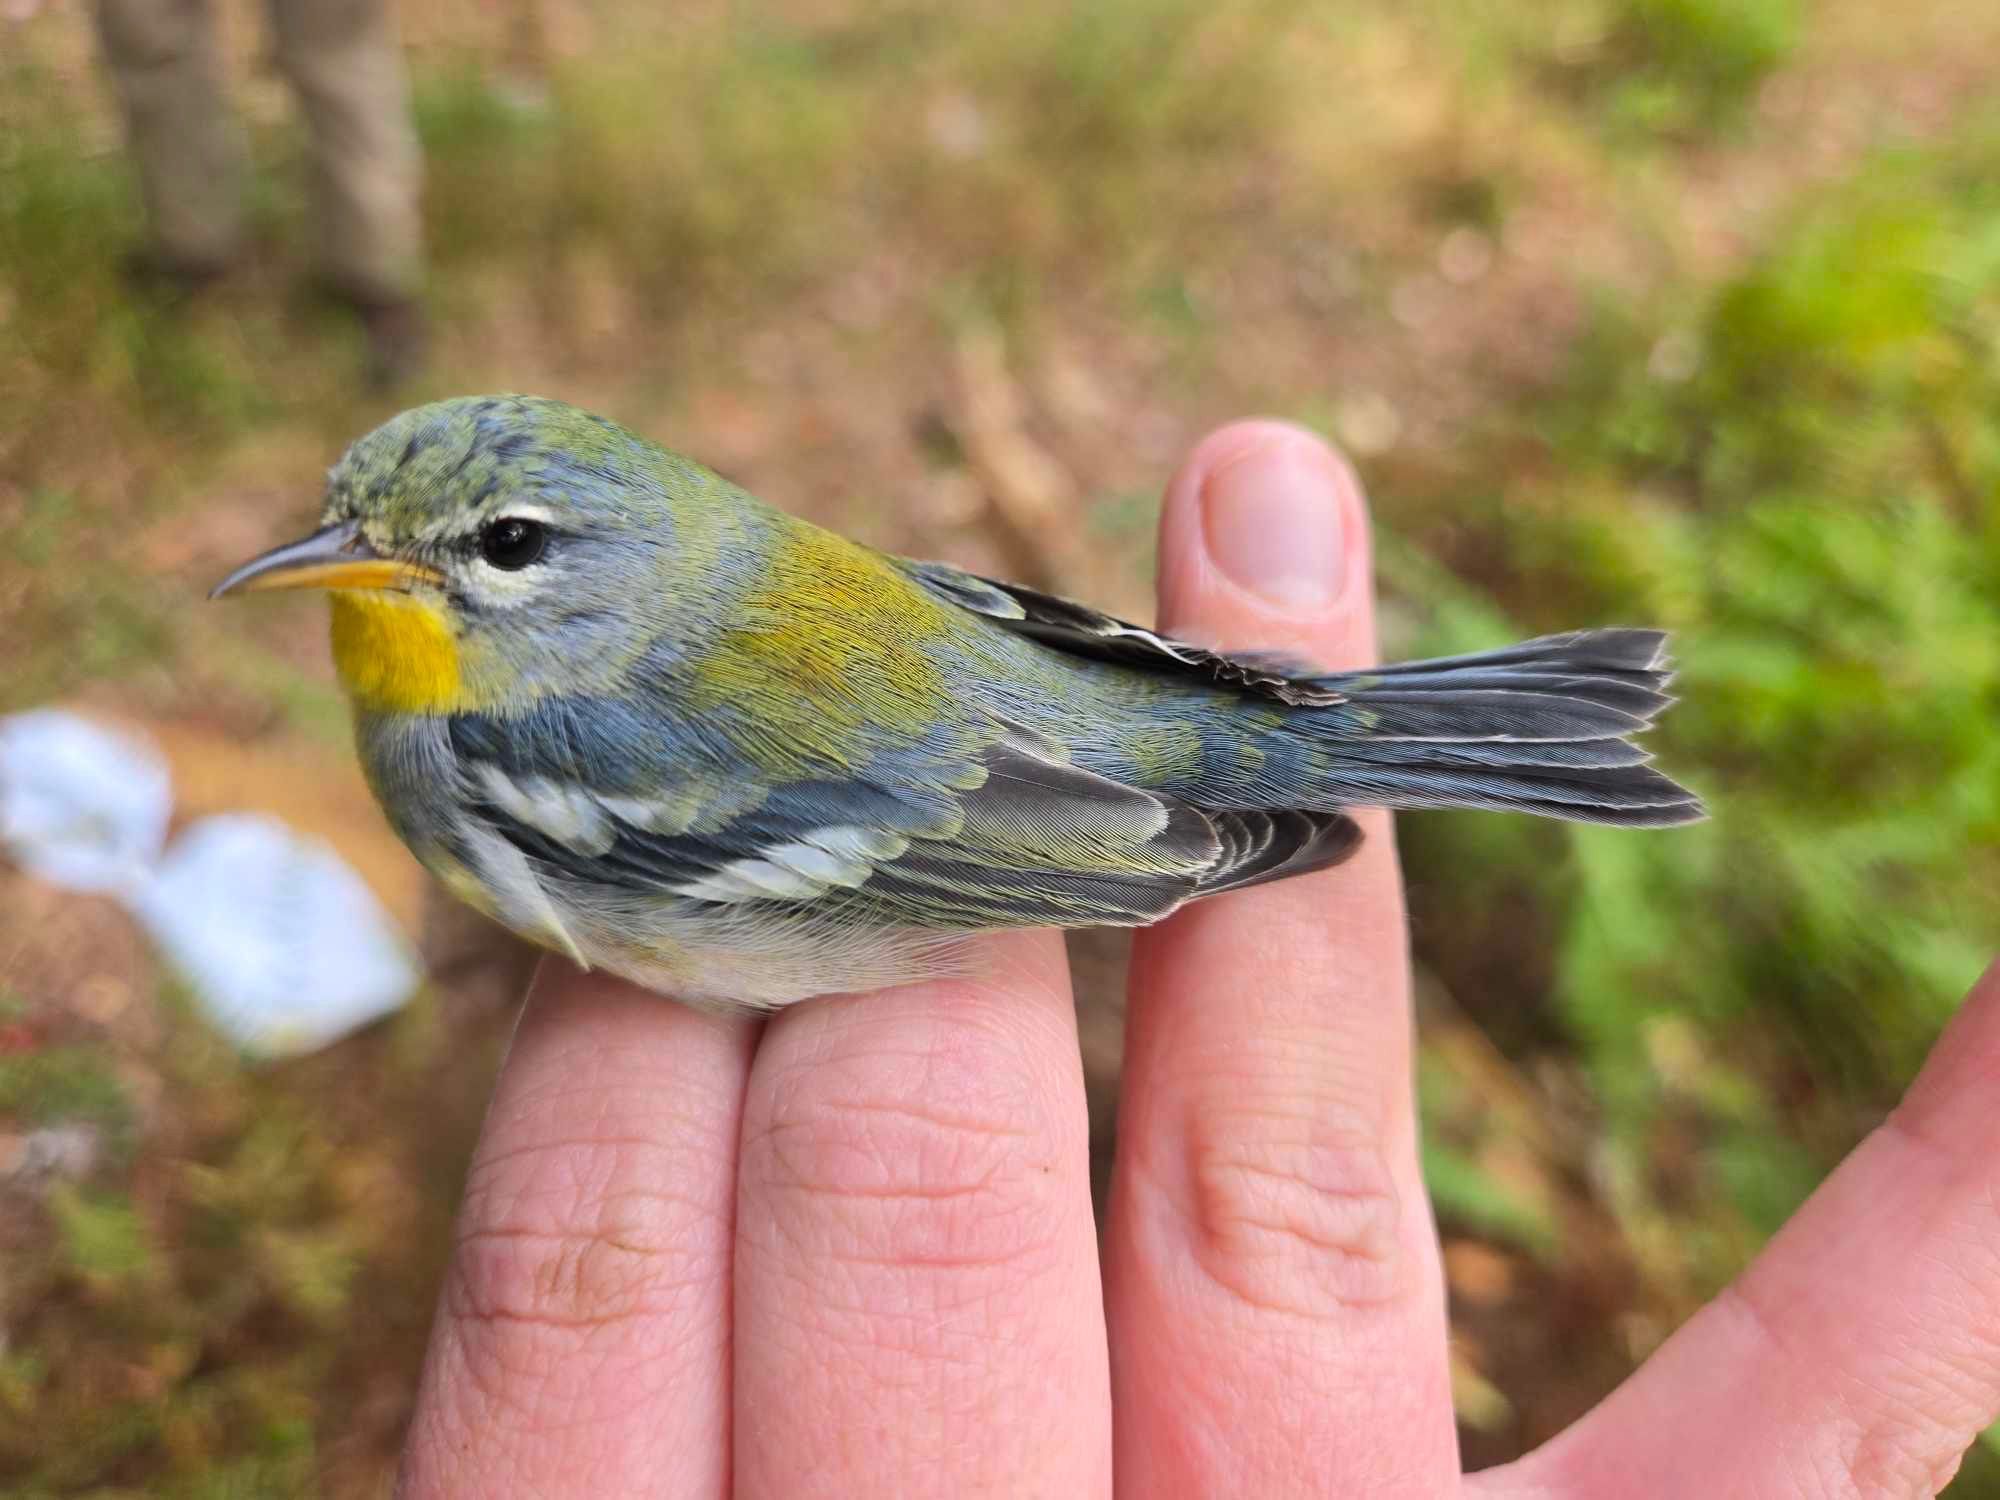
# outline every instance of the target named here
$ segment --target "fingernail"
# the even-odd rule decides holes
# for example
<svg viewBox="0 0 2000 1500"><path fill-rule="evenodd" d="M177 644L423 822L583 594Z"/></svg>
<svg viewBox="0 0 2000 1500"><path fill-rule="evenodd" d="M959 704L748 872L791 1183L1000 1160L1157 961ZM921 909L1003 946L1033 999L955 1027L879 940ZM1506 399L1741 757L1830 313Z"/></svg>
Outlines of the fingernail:
<svg viewBox="0 0 2000 1500"><path fill-rule="evenodd" d="M1338 599L1345 572L1343 531L1345 474L1326 447L1303 433L1276 431L1225 461L1205 478L1200 492L1204 537L1210 557L1232 581L1275 607L1288 610L1325 609Z"/></svg>

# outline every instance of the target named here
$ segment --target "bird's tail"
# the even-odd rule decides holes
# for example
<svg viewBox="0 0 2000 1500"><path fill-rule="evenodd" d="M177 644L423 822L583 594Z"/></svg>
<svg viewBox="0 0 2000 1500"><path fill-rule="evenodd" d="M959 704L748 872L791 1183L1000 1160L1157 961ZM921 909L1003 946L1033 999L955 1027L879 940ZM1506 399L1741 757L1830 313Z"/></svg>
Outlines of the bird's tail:
<svg viewBox="0 0 2000 1500"><path fill-rule="evenodd" d="M1650 756L1629 738L1646 729L1674 700L1665 692L1672 674L1663 631L1614 627L1543 637L1489 652L1412 662L1313 680L1343 701L1304 712L1324 753L1321 772L1341 804L1404 808L1469 807L1519 811L1572 820L1629 826L1662 826L1696 821L1705 815L1699 798L1648 764Z"/></svg>

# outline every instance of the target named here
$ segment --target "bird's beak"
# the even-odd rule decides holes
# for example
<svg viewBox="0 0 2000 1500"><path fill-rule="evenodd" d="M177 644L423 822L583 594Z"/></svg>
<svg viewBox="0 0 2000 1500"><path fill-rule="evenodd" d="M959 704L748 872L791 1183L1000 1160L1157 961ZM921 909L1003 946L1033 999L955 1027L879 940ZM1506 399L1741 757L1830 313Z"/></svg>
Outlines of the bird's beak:
<svg viewBox="0 0 2000 1500"><path fill-rule="evenodd" d="M210 592L210 599L257 591L306 588L370 590L406 590L418 583L442 583L442 575L427 567L381 555L361 535L357 523L346 522L321 529L307 537L275 548L241 565Z"/></svg>

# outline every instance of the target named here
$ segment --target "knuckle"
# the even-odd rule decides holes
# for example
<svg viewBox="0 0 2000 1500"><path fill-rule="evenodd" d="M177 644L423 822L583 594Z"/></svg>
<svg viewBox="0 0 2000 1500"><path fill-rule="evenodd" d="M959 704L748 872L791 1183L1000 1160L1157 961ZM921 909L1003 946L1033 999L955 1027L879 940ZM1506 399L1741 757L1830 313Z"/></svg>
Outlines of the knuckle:
<svg viewBox="0 0 2000 1500"><path fill-rule="evenodd" d="M912 1067L908 1056L874 1058L844 1065L817 1064L794 1071L771 1093L770 1106L745 1132L740 1168L745 1189L765 1207L779 1233L808 1253L856 1264L936 1273L984 1271L1035 1264L1051 1242L1050 1222L1056 1218L1052 1164L1045 1159L1044 1106L1014 1068L969 1066L946 1046L926 1050Z"/></svg>
<svg viewBox="0 0 2000 1500"><path fill-rule="evenodd" d="M1952 1436L1959 1426L1947 1409L1963 1403L1941 1389L1938 1372L1913 1361L1894 1379L1875 1378L1860 1386L1839 1382L1828 1390L1817 1422L1799 1457L1800 1491L1832 1500L1859 1500L1863 1497L1928 1496L1940 1491L1957 1470L1964 1446ZM1753 1271L1722 1291L1716 1304L1743 1325L1771 1363L1792 1368L1803 1386L1825 1379L1824 1355L1811 1348L1797 1348L1786 1332L1789 1320L1769 1304L1767 1287Z"/></svg>
<svg viewBox="0 0 2000 1500"><path fill-rule="evenodd" d="M1188 1129L1188 1168L1195 1251L1209 1277L1249 1304L1319 1317L1394 1302L1411 1287L1410 1258L1404 1246L1404 1197L1377 1130L1370 1121L1328 1119L1308 1109L1211 1108L1196 1114Z"/></svg>
<svg viewBox="0 0 2000 1500"><path fill-rule="evenodd" d="M673 1163L656 1150L632 1144L569 1141L542 1143L475 1168L467 1187L461 1230L444 1290L442 1312L456 1328L474 1379L497 1390L545 1374L551 1347L578 1344L601 1328L648 1318L671 1319L684 1303L707 1293L717 1273L715 1250L721 1231L707 1229L717 1210L674 1195L661 1186L674 1182Z"/></svg>
<svg viewBox="0 0 2000 1500"><path fill-rule="evenodd" d="M1828 1427L1833 1464L1828 1465L1839 1478L1831 1493L1857 1496L1932 1495L1943 1489L1957 1469L1968 1441L1987 1413L1985 1358L1972 1355L1970 1368L1961 1368L1949 1337L1891 1369L1876 1372L1863 1389L1850 1389Z"/></svg>
<svg viewBox="0 0 2000 1500"><path fill-rule="evenodd" d="M1840 1497L1856 1497L1931 1496L1940 1492L1956 1473L1963 1452L1957 1444L1942 1450L1936 1441L1923 1441L1927 1431L1904 1424L1881 1423L1865 1430L1840 1454L1828 1494Z"/></svg>

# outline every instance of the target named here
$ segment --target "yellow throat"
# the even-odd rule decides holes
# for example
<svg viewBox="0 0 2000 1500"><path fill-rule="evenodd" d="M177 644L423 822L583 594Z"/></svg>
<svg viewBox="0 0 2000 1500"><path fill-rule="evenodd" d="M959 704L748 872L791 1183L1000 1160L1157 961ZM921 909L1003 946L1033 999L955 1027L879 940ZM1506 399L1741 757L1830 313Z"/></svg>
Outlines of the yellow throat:
<svg viewBox="0 0 2000 1500"><path fill-rule="evenodd" d="M372 712L440 714L470 709L462 677L459 649L448 622L440 610L407 594L372 591L335 590L331 595L333 656L340 679L357 706Z"/></svg>

